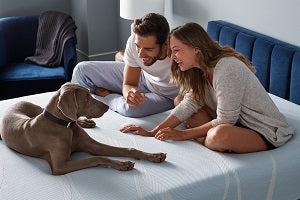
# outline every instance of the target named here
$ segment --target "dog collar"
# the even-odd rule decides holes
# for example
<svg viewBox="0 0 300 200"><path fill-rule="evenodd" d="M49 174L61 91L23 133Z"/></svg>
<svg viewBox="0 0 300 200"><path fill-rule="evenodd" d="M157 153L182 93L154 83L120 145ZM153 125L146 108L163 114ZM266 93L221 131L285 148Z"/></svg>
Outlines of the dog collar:
<svg viewBox="0 0 300 200"><path fill-rule="evenodd" d="M67 128L71 128L75 125L76 121L73 121L69 122L62 119L56 117L50 113L48 111L44 110L43 115L46 117L50 120L54 122L67 127Z"/></svg>

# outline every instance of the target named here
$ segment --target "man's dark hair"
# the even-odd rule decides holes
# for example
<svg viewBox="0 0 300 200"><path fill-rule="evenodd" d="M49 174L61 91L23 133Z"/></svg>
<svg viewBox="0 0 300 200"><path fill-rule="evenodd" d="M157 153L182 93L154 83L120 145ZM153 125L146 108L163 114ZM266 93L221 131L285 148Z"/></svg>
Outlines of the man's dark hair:
<svg viewBox="0 0 300 200"><path fill-rule="evenodd" d="M140 19L134 19L133 32L136 34L140 36L147 36L152 35L156 36L157 40L156 43L160 45L162 45L166 40L170 31L169 25L165 17L159 14L155 13L149 13L144 16Z"/></svg>

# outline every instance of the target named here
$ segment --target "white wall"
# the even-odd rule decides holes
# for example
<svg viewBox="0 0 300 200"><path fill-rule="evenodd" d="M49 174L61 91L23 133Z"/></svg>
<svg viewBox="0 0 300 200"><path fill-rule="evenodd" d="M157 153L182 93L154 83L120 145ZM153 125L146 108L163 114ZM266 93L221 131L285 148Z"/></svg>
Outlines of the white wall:
<svg viewBox="0 0 300 200"><path fill-rule="evenodd" d="M166 16L172 29L177 26L190 21L194 21L202 25L206 30L207 22L211 20L224 20L258 32L281 40L295 45L300 47L300 0L166 0L166 12L167 10Z"/></svg>

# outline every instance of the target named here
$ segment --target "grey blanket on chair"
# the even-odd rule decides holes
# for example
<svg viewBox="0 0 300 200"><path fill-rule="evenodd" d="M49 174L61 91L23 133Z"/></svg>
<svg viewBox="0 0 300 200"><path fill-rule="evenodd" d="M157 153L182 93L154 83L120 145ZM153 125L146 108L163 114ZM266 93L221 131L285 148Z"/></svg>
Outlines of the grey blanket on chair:
<svg viewBox="0 0 300 200"><path fill-rule="evenodd" d="M56 66L60 64L62 59L64 45L68 39L70 39L74 37L76 42L76 37L75 33L76 27L75 23L71 16L67 15L67 14L55 11L46 11L40 15L36 43L36 48L34 56L27 57L25 60L26 63L33 63L45 66Z"/></svg>

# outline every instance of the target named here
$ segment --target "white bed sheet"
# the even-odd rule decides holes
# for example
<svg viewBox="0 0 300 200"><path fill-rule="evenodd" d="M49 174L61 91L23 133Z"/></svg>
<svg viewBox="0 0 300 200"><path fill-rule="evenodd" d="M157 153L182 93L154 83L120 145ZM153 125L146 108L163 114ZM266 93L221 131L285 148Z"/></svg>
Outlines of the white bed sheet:
<svg viewBox="0 0 300 200"><path fill-rule="evenodd" d="M283 114L287 117L288 122L293 125L296 130L295 136L285 145L277 149L270 151L246 154L231 154L214 152L193 141L171 141L163 142L152 138L120 133L120 127L127 123L136 123L148 129L152 128L167 116L169 111L143 118L126 118L109 110L104 116L95 120L98 125L95 129L85 129L93 138L103 143L118 146L131 147L150 152L167 152L167 160L162 163L152 163L147 161L130 159L136 163L134 170L123 172L108 168L95 167L74 172L60 176L52 176L48 162L41 159L25 156L8 149L0 140L0 200L20 199L37 200L45 199L54 200L66 199L95 200L103 199L116 200L152 199L154 200L161 199L165 200L200 199L300 199L300 135L300 106L271 95ZM44 107L53 93L44 93L35 95L8 100L0 101L0 116L2 116L6 108L10 105L21 100L26 100ZM72 158L77 159L91 156L83 153L75 153ZM116 159L129 160L126 158L118 158Z"/></svg>

